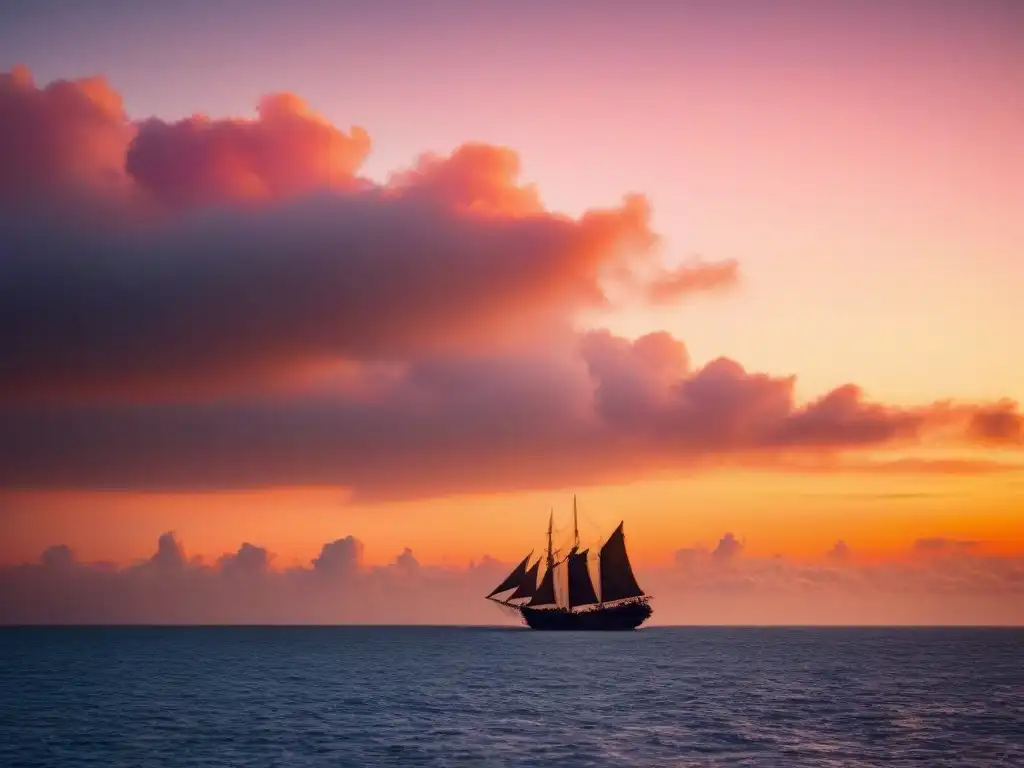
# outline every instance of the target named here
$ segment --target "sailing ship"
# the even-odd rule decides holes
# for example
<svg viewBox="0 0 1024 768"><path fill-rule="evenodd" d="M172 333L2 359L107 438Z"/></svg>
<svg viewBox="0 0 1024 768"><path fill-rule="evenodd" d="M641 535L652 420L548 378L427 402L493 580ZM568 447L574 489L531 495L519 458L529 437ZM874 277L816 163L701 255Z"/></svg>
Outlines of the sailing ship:
<svg viewBox="0 0 1024 768"><path fill-rule="evenodd" d="M488 595L487 599L519 614L526 625L535 630L582 630L587 631L634 630L652 615L649 596L638 585L627 554L622 521L600 549L598 591L590 574L588 549L580 550L576 501L574 496L573 511L574 523L573 546L565 558L558 560L553 545L553 510L549 521L546 557L530 565L531 553L519 563L509 576ZM544 575L538 585L538 574L542 561L545 565ZM503 598L497 596L511 592Z"/></svg>

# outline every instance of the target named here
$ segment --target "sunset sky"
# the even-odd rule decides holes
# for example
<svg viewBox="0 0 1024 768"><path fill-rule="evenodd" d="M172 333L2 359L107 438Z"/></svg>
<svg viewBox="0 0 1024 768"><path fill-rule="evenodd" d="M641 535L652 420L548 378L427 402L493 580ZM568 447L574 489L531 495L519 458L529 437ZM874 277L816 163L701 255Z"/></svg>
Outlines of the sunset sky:
<svg viewBox="0 0 1024 768"><path fill-rule="evenodd" d="M0 13L0 374L0 586L66 595L85 582L98 604L115 600L97 574L153 566L190 570L201 592L238 563L285 580L344 548L344 570L397 595L410 569L426 569L447 585L452 622L460 600L476 599L471 620L488 620L482 597L505 566L542 547L549 509L565 534L577 493L584 541L595 546L623 518L639 577L659 586L663 621L803 621L828 604L827 621L888 621L1024 623L1024 354L1017 351L1024 310L1024 4L1008 0L853 2L385 2L39 2ZM421 620L419 613L338 614L312 607L301 619ZM9 620L28 604L0 600L0 621ZM801 591L817 579L846 598ZM203 620L268 617L208 611Z"/></svg>

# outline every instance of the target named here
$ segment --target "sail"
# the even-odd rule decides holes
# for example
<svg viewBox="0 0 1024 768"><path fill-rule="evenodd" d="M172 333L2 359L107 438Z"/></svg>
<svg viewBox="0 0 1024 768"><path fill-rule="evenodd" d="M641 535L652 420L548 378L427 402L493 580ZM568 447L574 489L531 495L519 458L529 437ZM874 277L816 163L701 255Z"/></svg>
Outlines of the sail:
<svg viewBox="0 0 1024 768"><path fill-rule="evenodd" d="M601 549L600 558L600 582L602 603L643 596L644 592L637 583L627 554L622 522Z"/></svg>
<svg viewBox="0 0 1024 768"><path fill-rule="evenodd" d="M555 572L553 568L549 567L528 605L532 607L543 605L555 604L556 601L554 580Z"/></svg>
<svg viewBox="0 0 1024 768"><path fill-rule="evenodd" d="M491 597L502 592L515 588L520 587L526 576L526 569L530 556L529 554L501 584L492 591L487 597Z"/></svg>
<svg viewBox="0 0 1024 768"><path fill-rule="evenodd" d="M568 605L570 609L576 606L590 605L598 602L588 567L588 549L581 552L574 551L569 554L568 573Z"/></svg>
<svg viewBox="0 0 1024 768"><path fill-rule="evenodd" d="M535 593L537 589L537 579L540 563L539 559L529 570L525 572L523 579L513 594L506 598L509 600L532 597Z"/></svg>

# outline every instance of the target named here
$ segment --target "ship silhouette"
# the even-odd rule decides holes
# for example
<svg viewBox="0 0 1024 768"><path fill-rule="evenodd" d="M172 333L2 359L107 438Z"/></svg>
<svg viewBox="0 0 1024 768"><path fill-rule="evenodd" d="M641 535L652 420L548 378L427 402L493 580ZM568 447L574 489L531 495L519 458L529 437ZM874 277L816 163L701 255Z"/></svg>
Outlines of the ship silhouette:
<svg viewBox="0 0 1024 768"><path fill-rule="evenodd" d="M573 506L574 530L573 545L566 557L558 561L553 545L553 510L549 520L547 554L530 566L531 554L527 555L505 579L485 598L508 610L518 613L526 625L535 630L620 631L634 630L652 615L649 596L640 588L632 569L627 552L622 521L601 548L599 555L599 576L596 590L590 573L588 549L580 550L576 501L574 495ZM538 575L542 561L545 565L545 572L538 585ZM512 592L503 598L497 596Z"/></svg>

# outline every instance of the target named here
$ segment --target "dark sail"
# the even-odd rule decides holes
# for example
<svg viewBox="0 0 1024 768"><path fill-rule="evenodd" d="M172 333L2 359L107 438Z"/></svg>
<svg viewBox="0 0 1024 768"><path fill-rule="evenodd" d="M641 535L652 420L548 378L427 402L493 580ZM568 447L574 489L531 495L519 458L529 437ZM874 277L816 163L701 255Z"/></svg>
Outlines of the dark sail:
<svg viewBox="0 0 1024 768"><path fill-rule="evenodd" d="M530 556L529 554L499 586L494 589L487 597L491 597L502 592L521 586L526 576L526 569Z"/></svg>
<svg viewBox="0 0 1024 768"><path fill-rule="evenodd" d="M588 549L581 552L575 551L569 554L568 571L568 605L570 609L574 607L594 604L598 602L589 571L588 564Z"/></svg>
<svg viewBox="0 0 1024 768"><path fill-rule="evenodd" d="M537 589L537 579L540 563L539 559L525 574L523 579L514 593L507 598L509 600L532 597L535 593Z"/></svg>
<svg viewBox="0 0 1024 768"><path fill-rule="evenodd" d="M539 586L528 604L531 607L553 604L556 603L554 581L554 569L549 567L544 576Z"/></svg>
<svg viewBox="0 0 1024 768"><path fill-rule="evenodd" d="M601 602L607 602L643 596L644 592L637 583L627 554L622 522L601 549L600 560Z"/></svg>
<svg viewBox="0 0 1024 768"><path fill-rule="evenodd" d="M632 631L644 624L653 614L650 599L638 585L628 557L622 522L606 541L600 552L600 578L591 578L587 550L581 551L575 496L573 502L573 537L568 556L562 561L555 557L553 511L548 521L546 553L530 566L532 554L522 561L502 583L487 598L507 612L517 613L528 627L535 630L554 631L576 630L589 631ZM543 568L539 585L537 579ZM500 593L507 597L494 597Z"/></svg>

